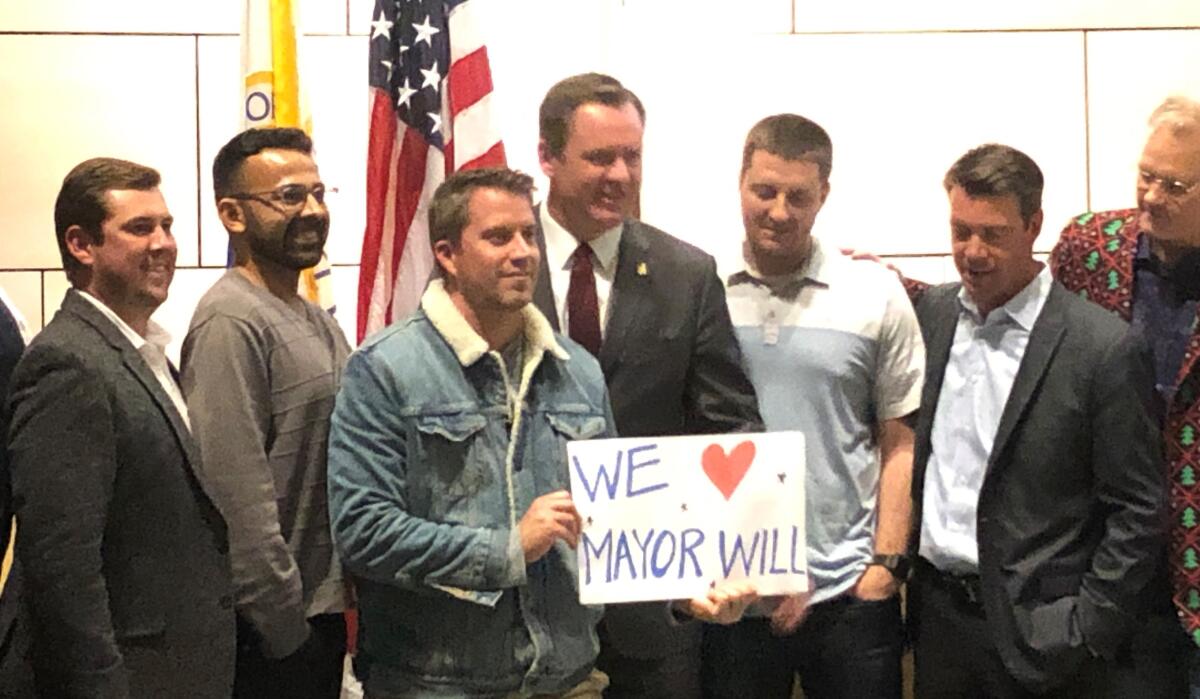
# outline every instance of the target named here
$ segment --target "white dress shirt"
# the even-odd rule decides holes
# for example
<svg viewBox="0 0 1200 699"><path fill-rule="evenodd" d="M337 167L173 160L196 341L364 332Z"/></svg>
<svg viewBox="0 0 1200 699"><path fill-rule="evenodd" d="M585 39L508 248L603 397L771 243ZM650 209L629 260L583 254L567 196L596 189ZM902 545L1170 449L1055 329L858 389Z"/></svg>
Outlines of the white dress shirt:
<svg viewBox="0 0 1200 699"><path fill-rule="evenodd" d="M936 408L931 435L931 451L925 474L919 554L941 570L957 573L978 573L978 546L976 524L979 496L999 425L1033 328L1051 290L1052 278L1046 266L1033 280L1003 306L992 311L985 320L963 288L959 295L960 312Z"/></svg>
<svg viewBox="0 0 1200 699"><path fill-rule="evenodd" d="M171 400L186 426L191 429L188 411L182 392L172 373L165 350L171 339L170 335L160 326L152 320L148 320L146 337L141 336L113 311L97 298L82 290L77 290L80 295L94 305L104 316L110 320L129 341L146 362L166 394Z"/></svg>
<svg viewBox="0 0 1200 699"><path fill-rule="evenodd" d="M568 323L566 301L570 281L573 255L580 242L550 215L548 206L544 202L540 208L540 221L546 245L546 260L541 261L549 275L561 333L567 334ZM588 243L592 250L592 258L599 311L599 318L602 340L606 334L609 301L618 263L620 239L623 228L623 223L604 232Z"/></svg>

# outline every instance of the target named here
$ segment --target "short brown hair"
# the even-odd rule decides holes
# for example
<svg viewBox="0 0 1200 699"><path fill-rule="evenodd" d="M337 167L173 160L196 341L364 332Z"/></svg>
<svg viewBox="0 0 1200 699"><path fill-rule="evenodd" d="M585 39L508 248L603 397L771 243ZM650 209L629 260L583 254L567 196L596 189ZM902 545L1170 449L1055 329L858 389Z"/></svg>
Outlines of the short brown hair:
<svg viewBox="0 0 1200 699"><path fill-rule="evenodd" d="M435 190L429 206L429 225L431 246L442 240L448 240L454 247L459 245L462 232L470 221L469 205L471 196L477 189L497 189L528 199L532 207L533 179L528 174L506 168L479 168L456 172L448 178Z"/></svg>
<svg viewBox="0 0 1200 699"><path fill-rule="evenodd" d="M636 94L626 88L616 79L610 76L594 72L577 75L563 79L551 87L544 98L539 111L539 134L552 156L561 156L568 139L571 119L578 108L586 104L597 103L616 108L629 104L634 106L644 125L645 119L644 106Z"/></svg>
<svg viewBox="0 0 1200 699"><path fill-rule="evenodd" d="M77 225L89 233L98 244L103 242L101 226L110 214L106 205L105 198L108 192L114 190L132 190L145 191L158 187L161 181L160 174L152 168L125 160L101 157L87 160L74 167L65 178L56 199L54 214L56 238L65 272L70 275L81 270L82 266L68 250L65 234L68 229Z"/></svg>
<svg viewBox="0 0 1200 699"><path fill-rule="evenodd" d="M748 170L755 150L761 150L789 161L804 161L816 164L822 182L827 182L832 168L832 142L826 131L818 124L802 116L784 113L766 117L754 125L748 133L743 150L742 175Z"/></svg>
<svg viewBox="0 0 1200 699"><path fill-rule="evenodd" d="M957 185L970 197L1016 196L1023 222L1028 225L1035 214L1041 209L1044 177L1036 162L1026 154L1009 146L998 144L984 144L969 151L958 159L950 168L944 179L944 189L948 192Z"/></svg>

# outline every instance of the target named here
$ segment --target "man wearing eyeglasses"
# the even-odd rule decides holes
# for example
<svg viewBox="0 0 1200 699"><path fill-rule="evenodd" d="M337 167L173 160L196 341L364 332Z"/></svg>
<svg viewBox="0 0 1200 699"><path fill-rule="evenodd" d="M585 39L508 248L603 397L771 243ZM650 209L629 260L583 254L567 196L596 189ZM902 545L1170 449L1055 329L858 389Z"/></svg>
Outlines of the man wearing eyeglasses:
<svg viewBox="0 0 1200 699"><path fill-rule="evenodd" d="M346 635L342 614L347 602L341 567L331 541L326 493L326 451L330 417L349 346L332 316L297 294L298 274L319 261L329 231L329 216L310 138L298 129L253 129L237 135L219 151L212 168L218 214L230 237L235 265L201 298L182 351L182 382L206 464L204 476L229 523L233 572L237 588L238 650L234 696L258 699L274 697L335 699L339 694Z"/></svg>
<svg viewBox="0 0 1200 699"><path fill-rule="evenodd" d="M1192 643L1181 643L1170 613L1151 618L1163 627L1152 635L1162 640L1163 653L1179 658L1178 666L1187 665L1186 654L1191 653L1190 697L1200 697L1200 562L1200 380L1200 186L1200 102L1186 97L1171 97L1151 114L1149 135L1138 163L1137 209L1086 213L1069 222L1052 254L1050 263L1055 277L1067 287L1131 322L1133 329L1148 338L1154 354L1156 387L1163 404L1170 510L1170 535L1167 556L1170 586L1163 584L1162 607L1172 606Z"/></svg>

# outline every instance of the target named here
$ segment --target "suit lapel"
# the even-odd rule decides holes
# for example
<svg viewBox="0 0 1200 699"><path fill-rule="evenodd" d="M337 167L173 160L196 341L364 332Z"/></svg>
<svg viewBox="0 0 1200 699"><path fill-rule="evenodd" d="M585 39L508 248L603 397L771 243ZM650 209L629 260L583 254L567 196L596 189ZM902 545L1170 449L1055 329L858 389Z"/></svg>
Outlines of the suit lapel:
<svg viewBox="0 0 1200 699"><path fill-rule="evenodd" d="M994 468L1000 454L1004 453L1006 446L1037 388L1041 382L1062 340L1065 329L1062 307L1067 291L1056 282L1052 286L1044 307L1033 327L1012 388L1002 414L988 462L988 473Z"/></svg>
<svg viewBox="0 0 1200 699"><path fill-rule="evenodd" d="M63 305L63 310L72 313L95 329L111 347L120 354L123 365L139 382L157 405L173 431L180 449L194 474L200 462L191 434L175 406L146 362L117 327L87 300L81 297L73 290L69 290Z"/></svg>
<svg viewBox="0 0 1200 699"><path fill-rule="evenodd" d="M541 225L541 209L543 205L539 205L534 208L534 215L536 227L536 238L542 264L540 266L533 296L533 303L549 321L554 331L562 332L559 326L559 315L556 309L550 275L547 265L547 252L544 232Z"/></svg>
<svg viewBox="0 0 1200 699"><path fill-rule="evenodd" d="M914 464L913 489L918 496L923 489L924 481L923 475L931 450L931 436L933 423L959 315L956 293L957 286L943 294L937 289L926 296L930 305L927 310L918 305L922 325L929 327L926 340L927 364L917 431L918 436ZM939 293L935 298L931 293ZM921 500L917 497L918 507Z"/></svg>
<svg viewBox="0 0 1200 699"><path fill-rule="evenodd" d="M628 220L620 238L617 268L609 298L605 332L599 355L600 364L605 375L609 375L618 362L621 353L632 344L627 339L640 318L644 321L652 305L651 296L654 266L650 258L649 242L643 229L636 221Z"/></svg>

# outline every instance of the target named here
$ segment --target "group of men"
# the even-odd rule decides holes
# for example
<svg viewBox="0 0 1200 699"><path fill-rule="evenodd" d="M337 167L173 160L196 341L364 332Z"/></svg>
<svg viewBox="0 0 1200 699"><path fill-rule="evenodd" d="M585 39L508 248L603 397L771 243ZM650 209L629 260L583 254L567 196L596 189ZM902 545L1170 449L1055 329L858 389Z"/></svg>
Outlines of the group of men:
<svg viewBox="0 0 1200 699"><path fill-rule="evenodd" d="M962 283L929 287L841 254L811 234L830 189L833 145L820 125L792 113L764 118L746 136L739 184L745 231L744 268L722 283L712 257L636 219L645 108L618 80L593 72L553 85L540 107L539 161L550 183L544 203L534 207L530 177L504 168L459 172L440 185L429 206L430 244L438 267L415 314L350 349L331 317L296 294L299 272L319 260L330 222L310 140L296 129L250 130L233 138L213 162L216 204L236 261L196 308L177 373L151 315L166 297L176 262L170 215L153 169L119 160L89 159L66 176L55 207L56 236L72 286L58 314L25 350L0 311L0 370L10 371L5 482L17 520L16 561L0 609L0 689L17 697L337 697L347 642L342 613L356 597L360 622L355 669L368 697L790 697L797 673L807 697L900 697L905 628L899 591L906 581L917 697L1184 697L1200 640L1200 534L1197 530L1200 356L1200 103L1174 98L1155 111L1138 181L1138 210L1080 216L1065 232L1047 266L1032 255L1041 224L1042 172L1025 153L995 143L969 150L946 173L952 252ZM758 600L751 585L728 583L698 599L592 608L579 604L575 548L583 526L568 489L565 443L578 439L766 430L805 432L809 594Z"/></svg>

